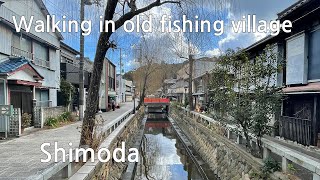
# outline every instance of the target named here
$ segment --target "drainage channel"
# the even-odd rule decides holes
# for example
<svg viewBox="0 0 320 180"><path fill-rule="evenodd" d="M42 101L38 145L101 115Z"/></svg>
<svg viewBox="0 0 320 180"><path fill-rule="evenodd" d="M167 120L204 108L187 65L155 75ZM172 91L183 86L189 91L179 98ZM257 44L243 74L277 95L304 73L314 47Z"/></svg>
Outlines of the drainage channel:
<svg viewBox="0 0 320 180"><path fill-rule="evenodd" d="M142 180L155 179L171 180L175 179L198 180L205 180L209 179L211 180L218 179L206 164L200 157L192 147L191 143L189 142L187 138L176 124L171 120L165 116L161 115L154 115L147 117L144 128L144 133L140 148L140 152L139 163L134 168L135 175L128 179Z"/></svg>

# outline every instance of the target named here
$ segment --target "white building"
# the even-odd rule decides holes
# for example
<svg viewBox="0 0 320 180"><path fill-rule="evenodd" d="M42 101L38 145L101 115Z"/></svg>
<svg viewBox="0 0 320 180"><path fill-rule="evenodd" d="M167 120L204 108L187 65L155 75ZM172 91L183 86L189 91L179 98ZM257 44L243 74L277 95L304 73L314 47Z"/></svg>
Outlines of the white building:
<svg viewBox="0 0 320 180"><path fill-rule="evenodd" d="M123 77L119 75L121 74L117 74L116 80L117 84L116 88L117 96L117 103L127 102L131 102L133 99L133 82L122 78Z"/></svg>
<svg viewBox="0 0 320 180"><path fill-rule="evenodd" d="M15 16L18 23L23 15L28 21L33 15L34 21L39 20L46 22L46 18L49 13L42 1L43 0L30 0L26 1L14 0L1 0L4 2L0 7L0 68L0 78L5 80L6 83L0 85L0 89L4 90L0 96L0 104L10 104L14 106L14 108L20 108L22 112L32 113L32 107L37 106L57 106L57 91L60 85L60 42L63 38L60 33L38 33L34 31L35 24L32 24L31 31L26 33L25 29L18 33L15 28L13 20L13 16Z"/></svg>

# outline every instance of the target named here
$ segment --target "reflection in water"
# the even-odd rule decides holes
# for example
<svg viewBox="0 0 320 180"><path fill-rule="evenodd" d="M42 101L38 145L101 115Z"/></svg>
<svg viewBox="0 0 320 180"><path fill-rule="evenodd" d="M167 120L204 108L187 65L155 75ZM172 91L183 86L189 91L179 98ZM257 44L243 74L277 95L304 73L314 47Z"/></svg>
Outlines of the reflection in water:
<svg viewBox="0 0 320 180"><path fill-rule="evenodd" d="M145 133L141 149L140 157L135 179L140 180L198 180L202 179L192 161L188 156L183 146L183 145L177 137L172 126L170 122L163 119L155 118L157 119L148 119L145 128Z"/></svg>

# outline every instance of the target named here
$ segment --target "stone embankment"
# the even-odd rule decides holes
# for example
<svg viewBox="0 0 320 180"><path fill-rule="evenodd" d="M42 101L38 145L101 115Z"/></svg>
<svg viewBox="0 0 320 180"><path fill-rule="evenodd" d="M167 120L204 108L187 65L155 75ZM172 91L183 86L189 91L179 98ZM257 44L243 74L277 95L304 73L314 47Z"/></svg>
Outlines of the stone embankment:
<svg viewBox="0 0 320 180"><path fill-rule="evenodd" d="M125 157L129 156L128 155L128 150L134 145L135 141L135 137L140 131L141 124L144 116L144 108L142 107L135 115L131 120L124 128L117 137L111 144L109 148L110 152L113 152L115 148L121 148L122 141L123 142L125 142L126 146L126 151L125 149L126 154ZM129 162L127 160L125 163L121 163L115 162L111 159L108 163L104 163L99 170L97 170L93 178L91 179L102 180L100 179L116 180L121 179L121 177L125 170ZM129 127L131 128L126 128Z"/></svg>
<svg viewBox="0 0 320 180"><path fill-rule="evenodd" d="M250 175L260 171L260 169L263 165L262 161L252 156L243 149L239 147L226 138L222 136L219 127L207 127L200 123L195 119L190 118L180 111L172 110L170 115L176 122L182 130L187 136L196 150L220 179L232 179L236 180L243 179L250 179Z"/></svg>

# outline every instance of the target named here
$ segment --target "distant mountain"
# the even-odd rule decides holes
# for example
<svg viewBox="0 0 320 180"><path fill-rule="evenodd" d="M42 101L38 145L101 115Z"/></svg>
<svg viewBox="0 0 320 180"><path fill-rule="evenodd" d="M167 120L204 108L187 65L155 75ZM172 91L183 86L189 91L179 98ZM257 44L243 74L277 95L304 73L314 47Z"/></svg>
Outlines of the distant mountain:
<svg viewBox="0 0 320 180"><path fill-rule="evenodd" d="M173 79L177 78L177 71L181 69L186 62L177 64L172 64L160 63L162 64L155 63L148 67L146 66L142 66L135 70L131 71L128 72L123 75L124 79L130 80L134 81L136 88L136 92L140 92L142 88L144 80L144 76L145 77L147 72L150 72L147 83L147 89L146 94L152 94L156 93L157 90L163 86L163 83L165 79Z"/></svg>

